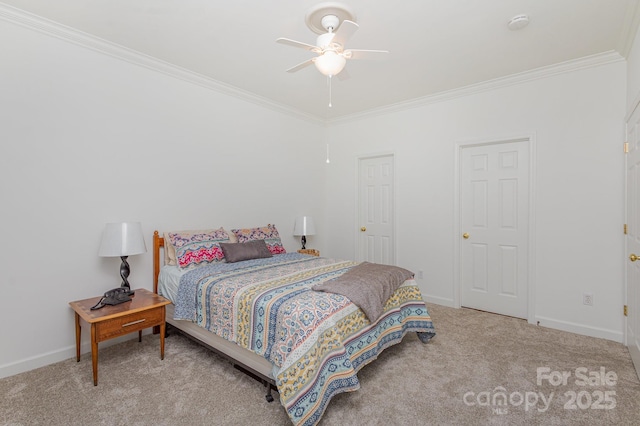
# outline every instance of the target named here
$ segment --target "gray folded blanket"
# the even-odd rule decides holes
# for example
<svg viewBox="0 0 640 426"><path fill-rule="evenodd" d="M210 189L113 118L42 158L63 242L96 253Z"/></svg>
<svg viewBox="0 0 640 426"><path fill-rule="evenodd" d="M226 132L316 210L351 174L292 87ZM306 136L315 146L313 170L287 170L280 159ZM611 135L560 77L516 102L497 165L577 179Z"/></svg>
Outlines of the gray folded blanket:
<svg viewBox="0 0 640 426"><path fill-rule="evenodd" d="M340 294L348 298L363 311L372 324L382 315L384 307L387 301L404 281L414 276L413 272L394 266L364 262L355 266L339 277L313 286L312 290Z"/></svg>

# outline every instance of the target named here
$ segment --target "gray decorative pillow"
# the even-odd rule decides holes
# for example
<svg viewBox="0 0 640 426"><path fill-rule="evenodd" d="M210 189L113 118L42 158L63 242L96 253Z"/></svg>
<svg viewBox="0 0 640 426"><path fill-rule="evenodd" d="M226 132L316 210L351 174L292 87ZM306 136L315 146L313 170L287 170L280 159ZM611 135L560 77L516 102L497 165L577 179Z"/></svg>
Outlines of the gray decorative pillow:
<svg viewBox="0 0 640 426"><path fill-rule="evenodd" d="M272 257L272 253L268 248L264 240L253 240L242 243L220 243L220 246L223 252L226 262L231 263L247 260Z"/></svg>

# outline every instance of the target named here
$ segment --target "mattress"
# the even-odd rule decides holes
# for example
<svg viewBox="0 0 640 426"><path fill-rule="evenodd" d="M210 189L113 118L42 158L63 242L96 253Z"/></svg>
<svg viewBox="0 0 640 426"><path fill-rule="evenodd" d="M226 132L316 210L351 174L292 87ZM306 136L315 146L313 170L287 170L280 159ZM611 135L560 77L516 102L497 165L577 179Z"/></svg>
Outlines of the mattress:
<svg viewBox="0 0 640 426"><path fill-rule="evenodd" d="M158 293L173 302L174 304L177 299L177 294L181 277L187 272L175 265L165 265L161 268L158 280Z"/></svg>

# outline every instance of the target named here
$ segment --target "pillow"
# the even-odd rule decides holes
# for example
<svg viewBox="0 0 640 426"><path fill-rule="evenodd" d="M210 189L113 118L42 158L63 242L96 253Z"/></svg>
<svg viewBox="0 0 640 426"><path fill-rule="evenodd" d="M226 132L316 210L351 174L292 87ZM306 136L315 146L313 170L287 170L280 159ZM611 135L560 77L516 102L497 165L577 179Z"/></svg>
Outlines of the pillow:
<svg viewBox="0 0 640 426"><path fill-rule="evenodd" d="M273 254L287 253L283 246L278 232L275 225L268 224L267 226L263 227L239 229L233 229L231 230L239 243L255 240L264 240L269 250Z"/></svg>
<svg viewBox="0 0 640 426"><path fill-rule="evenodd" d="M231 263L246 260L272 257L272 252L268 249L264 240L254 240L242 243L219 243L224 255L226 262Z"/></svg>
<svg viewBox="0 0 640 426"><path fill-rule="evenodd" d="M169 236L170 232L164 232L164 243L165 265L177 265L176 251L175 247L171 242L171 240ZM186 238L188 238L195 234L202 234L215 232L215 229L207 229L203 230L196 230L176 231L172 234L177 234Z"/></svg>
<svg viewBox="0 0 640 426"><path fill-rule="evenodd" d="M169 236L170 232L163 232L164 242L164 265L177 265L176 248L171 242L171 240ZM233 243L237 241L234 234L228 232L222 227L218 229L194 230L176 231L172 233L178 234L186 238L188 238L196 234L206 234L213 233L220 230L227 232L228 238L229 236L229 241Z"/></svg>
<svg viewBox="0 0 640 426"><path fill-rule="evenodd" d="M175 251L175 262L181 268L188 268L206 263L221 262L225 259L219 243L231 241L229 234L222 228L214 230L196 231L168 232L168 241Z"/></svg>

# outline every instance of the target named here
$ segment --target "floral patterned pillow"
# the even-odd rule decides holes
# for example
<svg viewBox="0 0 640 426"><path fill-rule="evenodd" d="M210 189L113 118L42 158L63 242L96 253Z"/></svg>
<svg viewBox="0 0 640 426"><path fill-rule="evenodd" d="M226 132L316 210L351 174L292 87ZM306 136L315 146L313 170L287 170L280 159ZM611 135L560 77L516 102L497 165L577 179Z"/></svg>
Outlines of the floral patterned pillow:
<svg viewBox="0 0 640 426"><path fill-rule="evenodd" d="M279 254L286 253L286 251L282 244L280 237L275 225L268 224L267 226L254 228L236 229L232 229L231 231L237 239L237 243L241 243L254 240L265 240L267 247L272 254Z"/></svg>
<svg viewBox="0 0 640 426"><path fill-rule="evenodd" d="M177 264L180 268L187 268L208 263L219 262L224 261L224 255L219 243L231 242L229 234L222 228L203 232L187 232L167 233L171 244L175 248Z"/></svg>

